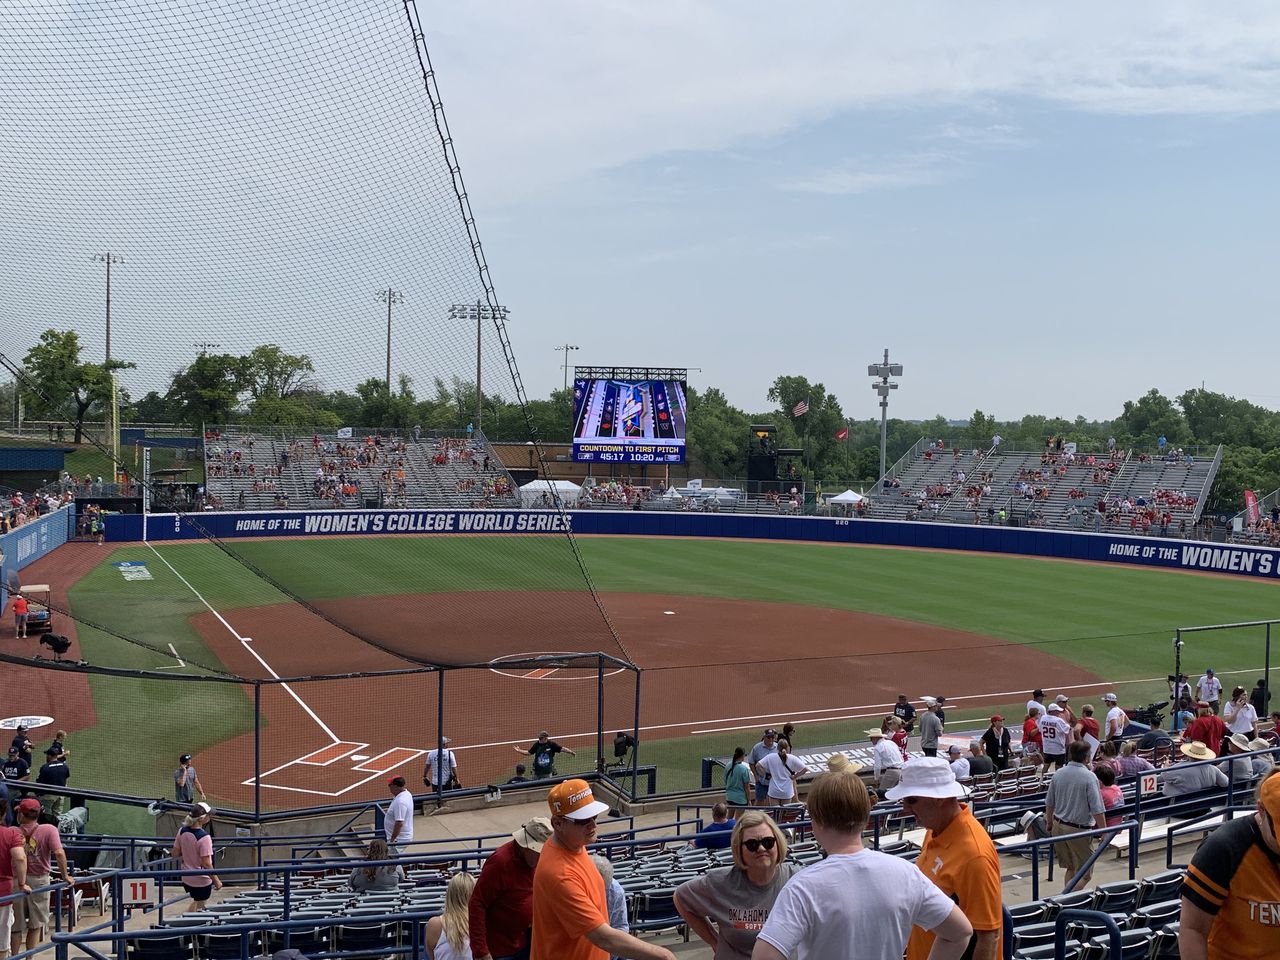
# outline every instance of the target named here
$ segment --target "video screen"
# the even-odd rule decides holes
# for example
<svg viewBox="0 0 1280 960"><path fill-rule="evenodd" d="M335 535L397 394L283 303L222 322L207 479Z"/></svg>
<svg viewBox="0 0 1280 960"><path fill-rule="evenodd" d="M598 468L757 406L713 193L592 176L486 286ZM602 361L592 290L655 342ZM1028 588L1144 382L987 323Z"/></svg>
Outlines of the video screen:
<svg viewBox="0 0 1280 960"><path fill-rule="evenodd" d="M574 383L575 425L573 456L575 461L615 463L685 463L686 407L686 383L681 381L594 379L576 379Z"/></svg>

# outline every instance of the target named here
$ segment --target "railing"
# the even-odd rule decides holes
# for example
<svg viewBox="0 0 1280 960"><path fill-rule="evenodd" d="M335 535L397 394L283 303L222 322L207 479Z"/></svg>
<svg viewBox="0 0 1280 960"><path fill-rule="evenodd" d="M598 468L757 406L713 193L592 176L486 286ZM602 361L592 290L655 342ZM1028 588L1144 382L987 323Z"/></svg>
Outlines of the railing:
<svg viewBox="0 0 1280 960"><path fill-rule="evenodd" d="M1194 510L1190 519L1193 525L1198 522L1206 506L1208 497L1223 457L1223 446L1219 443L1207 475L1201 487Z"/></svg>

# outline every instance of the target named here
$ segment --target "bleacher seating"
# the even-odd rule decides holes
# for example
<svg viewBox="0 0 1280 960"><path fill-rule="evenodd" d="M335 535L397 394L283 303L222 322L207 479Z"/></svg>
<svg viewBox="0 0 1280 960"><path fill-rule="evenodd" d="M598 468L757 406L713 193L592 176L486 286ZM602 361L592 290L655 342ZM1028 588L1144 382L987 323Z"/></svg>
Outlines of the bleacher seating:
<svg viewBox="0 0 1280 960"><path fill-rule="evenodd" d="M205 445L206 497L214 510L335 509L374 506L396 508L470 508L514 505L516 494L514 481L484 437L478 434L471 438L423 435L418 439L391 434L343 439L334 435L270 436L231 428L207 434Z"/></svg>

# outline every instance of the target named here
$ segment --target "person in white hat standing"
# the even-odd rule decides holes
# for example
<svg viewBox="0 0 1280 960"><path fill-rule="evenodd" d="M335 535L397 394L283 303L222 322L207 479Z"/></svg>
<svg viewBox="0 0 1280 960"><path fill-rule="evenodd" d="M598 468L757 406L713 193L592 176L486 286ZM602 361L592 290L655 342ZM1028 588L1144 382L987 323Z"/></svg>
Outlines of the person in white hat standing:
<svg viewBox="0 0 1280 960"><path fill-rule="evenodd" d="M1041 749L1046 773L1051 768L1060 768L1067 763L1067 750L1073 739L1071 727L1063 717L1063 708L1058 702L1048 704L1047 715L1039 720L1039 729L1041 736Z"/></svg>
<svg viewBox="0 0 1280 960"><path fill-rule="evenodd" d="M900 783L886 795L888 799L899 801L927 832L916 864L923 874L959 906L974 929L972 960L995 960L1000 955L1003 919L1000 861L989 835L962 800L967 793L945 761L938 758L926 758L907 764ZM933 934L914 927L907 948L907 960L927 960L934 942Z"/></svg>
<svg viewBox="0 0 1280 960"><path fill-rule="evenodd" d="M1104 695L1103 699L1108 711L1105 720L1105 739L1118 740L1122 738L1129 721L1127 714L1118 704L1117 696L1113 691Z"/></svg>
<svg viewBox="0 0 1280 960"><path fill-rule="evenodd" d="M441 736L439 747L428 752L426 756L423 777L425 787L439 791L461 787L457 777L457 765L456 754L447 747L452 742L450 738Z"/></svg>

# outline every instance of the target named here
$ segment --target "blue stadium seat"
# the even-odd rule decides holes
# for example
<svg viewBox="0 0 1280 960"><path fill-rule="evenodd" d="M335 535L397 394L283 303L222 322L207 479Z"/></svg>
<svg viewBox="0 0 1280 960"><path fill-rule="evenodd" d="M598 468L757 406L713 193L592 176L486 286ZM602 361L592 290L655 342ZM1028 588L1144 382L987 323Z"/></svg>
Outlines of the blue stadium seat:
<svg viewBox="0 0 1280 960"><path fill-rule="evenodd" d="M1184 872L1180 870L1169 870L1142 879L1142 892L1138 902L1139 907L1167 900L1177 900L1179 896Z"/></svg>
<svg viewBox="0 0 1280 960"><path fill-rule="evenodd" d="M632 919L630 924L632 933L670 929L684 926L684 921L675 908L673 900L675 888L666 887L648 890L638 894L633 902Z"/></svg>
<svg viewBox="0 0 1280 960"><path fill-rule="evenodd" d="M1180 960L1180 952L1178 942L1179 924L1173 923L1166 926L1155 933L1151 949L1150 960Z"/></svg>
<svg viewBox="0 0 1280 960"><path fill-rule="evenodd" d="M1133 915L1135 926L1142 925L1157 931L1168 924L1179 920L1181 908L1181 899L1177 898L1149 904L1136 911Z"/></svg>
<svg viewBox="0 0 1280 960"><path fill-rule="evenodd" d="M138 939L127 941L130 960L191 960L194 952L192 940L188 937L176 936L150 939Z"/></svg>
<svg viewBox="0 0 1280 960"><path fill-rule="evenodd" d="M352 954L363 957L384 957L396 947L397 933L397 925L393 923L360 923L358 924L341 924L336 929L336 951L345 954Z"/></svg>
<svg viewBox="0 0 1280 960"><path fill-rule="evenodd" d="M1079 956L1081 960L1147 960L1155 934L1149 929L1121 931L1121 951L1118 957L1112 955L1109 936L1101 936L1090 939L1085 945Z"/></svg>
<svg viewBox="0 0 1280 960"><path fill-rule="evenodd" d="M1013 927L1020 927L1040 923L1046 920L1049 912L1049 905L1041 900L1012 905L1007 908L1012 920Z"/></svg>
<svg viewBox="0 0 1280 960"><path fill-rule="evenodd" d="M241 935L233 933L226 934L207 934L201 937L198 944L201 960L238 960L241 956ZM252 933L247 936L249 956L260 955L263 942L261 933Z"/></svg>
<svg viewBox="0 0 1280 960"><path fill-rule="evenodd" d="M1136 908L1142 887L1141 881L1123 881L1100 885L1096 889L1096 895L1092 909L1106 913L1129 913Z"/></svg>

